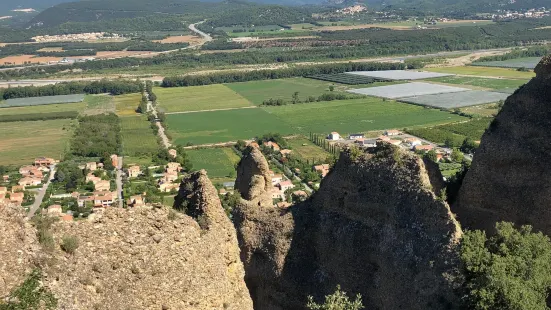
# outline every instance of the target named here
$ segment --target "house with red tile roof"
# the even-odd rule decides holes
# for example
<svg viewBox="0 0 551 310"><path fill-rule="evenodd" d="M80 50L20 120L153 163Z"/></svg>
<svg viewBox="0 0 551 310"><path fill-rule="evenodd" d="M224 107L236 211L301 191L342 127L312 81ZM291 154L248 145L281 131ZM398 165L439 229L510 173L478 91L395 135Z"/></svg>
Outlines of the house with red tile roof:
<svg viewBox="0 0 551 310"><path fill-rule="evenodd" d="M98 169L97 164L96 162L88 162L87 164L86 162L85 168L90 171L94 171Z"/></svg>
<svg viewBox="0 0 551 310"><path fill-rule="evenodd" d="M324 177L328 174L330 169L330 165L328 164L324 164L320 165L317 165L313 167L313 170L319 173Z"/></svg>
<svg viewBox="0 0 551 310"><path fill-rule="evenodd" d="M337 141L335 140L340 140L341 138L340 134L337 132L331 132L328 136L327 138L330 140Z"/></svg>
<svg viewBox="0 0 551 310"><path fill-rule="evenodd" d="M284 150L280 150L280 153L284 156L286 156L292 153L292 150L286 149L282 149Z"/></svg>
<svg viewBox="0 0 551 310"><path fill-rule="evenodd" d="M132 178L136 178L137 177L141 174L141 170L140 166L135 165L128 168L128 176Z"/></svg>
<svg viewBox="0 0 551 310"><path fill-rule="evenodd" d="M42 157L40 157L35 159L34 164L36 166L48 167L55 163L56 162L54 159L50 158Z"/></svg>
<svg viewBox="0 0 551 310"><path fill-rule="evenodd" d="M426 152L434 149L435 148L431 145L417 145L412 148L416 151L424 151Z"/></svg>
<svg viewBox="0 0 551 310"><path fill-rule="evenodd" d="M18 192L16 193L11 193L10 196L10 202L19 205L21 205L24 199L24 193L22 192Z"/></svg>
<svg viewBox="0 0 551 310"><path fill-rule="evenodd" d="M31 177L24 177L18 181L18 184L21 186L37 186L41 184L42 183L42 179L41 178Z"/></svg>
<svg viewBox="0 0 551 310"><path fill-rule="evenodd" d="M286 190L291 189L295 187L293 183L289 180L285 181L283 181L278 184L278 188L279 187L281 191L285 192Z"/></svg>
<svg viewBox="0 0 551 310"><path fill-rule="evenodd" d="M109 191L110 189L110 181L106 180L102 180L94 184L95 191L99 191L97 192L104 191Z"/></svg>
<svg viewBox="0 0 551 310"><path fill-rule="evenodd" d="M275 151L279 151L280 149L279 145L277 143L270 141L268 141L263 143L263 146L273 149Z"/></svg>
<svg viewBox="0 0 551 310"><path fill-rule="evenodd" d="M88 173L85 179L86 183L91 182L95 185L96 184L102 180L100 177L97 177L91 173Z"/></svg>

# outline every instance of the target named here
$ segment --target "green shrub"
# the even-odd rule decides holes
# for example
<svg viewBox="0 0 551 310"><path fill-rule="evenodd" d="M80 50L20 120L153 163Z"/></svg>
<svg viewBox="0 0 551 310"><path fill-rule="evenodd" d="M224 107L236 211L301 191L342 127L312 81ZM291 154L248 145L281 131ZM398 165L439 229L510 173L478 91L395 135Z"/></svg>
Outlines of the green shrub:
<svg viewBox="0 0 551 310"><path fill-rule="evenodd" d="M77 238L74 236L64 236L63 239L61 246L62 250L66 252L66 253L73 254L79 246L79 242Z"/></svg>
<svg viewBox="0 0 551 310"><path fill-rule="evenodd" d="M0 310L21 310L56 309L57 305L57 301L53 294L41 285L42 279L42 274L40 269L35 269L20 286L11 292L5 303L0 299Z"/></svg>
<svg viewBox="0 0 551 310"><path fill-rule="evenodd" d="M364 308L360 294L356 294L356 298L354 301L350 301L350 300L346 293L340 290L340 285L337 285L336 291L331 295L325 296L325 302L322 304L318 304L313 301L313 297L311 296L308 297L307 309L314 310L359 310Z"/></svg>

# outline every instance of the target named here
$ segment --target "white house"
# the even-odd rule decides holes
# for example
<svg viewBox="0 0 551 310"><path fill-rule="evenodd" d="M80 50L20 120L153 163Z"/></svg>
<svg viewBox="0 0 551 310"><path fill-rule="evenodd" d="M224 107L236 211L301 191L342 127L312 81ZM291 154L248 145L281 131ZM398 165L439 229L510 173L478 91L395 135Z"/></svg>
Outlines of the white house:
<svg viewBox="0 0 551 310"><path fill-rule="evenodd" d="M399 135L402 133L398 130L387 130L383 133L387 136L394 136Z"/></svg>
<svg viewBox="0 0 551 310"><path fill-rule="evenodd" d="M272 176L272 185L275 185L281 182L282 182L283 178L281 174L276 174Z"/></svg>
<svg viewBox="0 0 551 310"><path fill-rule="evenodd" d="M333 132L328 135L328 139L331 140L335 141L336 140L340 140L341 138L339 134L340 133L334 132Z"/></svg>
<svg viewBox="0 0 551 310"><path fill-rule="evenodd" d="M363 139L364 138L364 134L350 134L349 137L350 141L351 140Z"/></svg>

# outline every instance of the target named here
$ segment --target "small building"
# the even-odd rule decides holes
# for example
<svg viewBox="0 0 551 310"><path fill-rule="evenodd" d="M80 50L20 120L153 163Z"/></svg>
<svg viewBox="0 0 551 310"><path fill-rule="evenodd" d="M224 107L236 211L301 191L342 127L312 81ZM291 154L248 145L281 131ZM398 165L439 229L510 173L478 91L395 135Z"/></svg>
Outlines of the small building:
<svg viewBox="0 0 551 310"><path fill-rule="evenodd" d="M320 165L317 165L313 167L313 170L319 173L324 177L328 174L330 169L330 165L328 164L324 164Z"/></svg>
<svg viewBox="0 0 551 310"><path fill-rule="evenodd" d="M97 177L91 173L88 173L85 179L86 183L91 182L95 185L96 184L103 179L99 178L101 177Z"/></svg>
<svg viewBox="0 0 551 310"><path fill-rule="evenodd" d="M97 163L95 162L88 162L87 164L86 162L85 168L90 171L94 171L97 170Z"/></svg>
<svg viewBox="0 0 551 310"><path fill-rule="evenodd" d="M283 154L281 155L285 157L293 152L291 151L293 150L286 149L282 149L284 150L280 150L280 153Z"/></svg>
<svg viewBox="0 0 551 310"><path fill-rule="evenodd" d="M284 192L289 189L291 189L295 187L293 183L289 180L285 181L283 181L278 184L279 187L282 192Z"/></svg>
<svg viewBox="0 0 551 310"><path fill-rule="evenodd" d="M406 143L413 147L417 145L422 145L422 141L420 139L411 137L412 138L408 138L404 139L404 143Z"/></svg>
<svg viewBox="0 0 551 310"><path fill-rule="evenodd" d="M338 140L342 139L341 138L339 134L340 133L334 132L333 132L328 135L327 139L335 141Z"/></svg>
<svg viewBox="0 0 551 310"><path fill-rule="evenodd" d="M10 178L10 176L8 175L3 175L3 180L4 182L8 182Z"/></svg>
<svg viewBox="0 0 551 310"><path fill-rule="evenodd" d="M361 143L362 146L368 148L373 148L377 146L377 139L364 139Z"/></svg>
<svg viewBox="0 0 551 310"><path fill-rule="evenodd" d="M273 187L271 191L271 195L272 199L278 199L285 200L285 196L283 191L276 187Z"/></svg>
<svg viewBox="0 0 551 310"><path fill-rule="evenodd" d="M178 178L178 174L175 172L168 172L164 173L162 178L160 181L163 183L171 183L177 180Z"/></svg>
<svg viewBox="0 0 551 310"><path fill-rule="evenodd" d="M422 151L427 152L434 149L435 148L431 145L417 145L413 147L414 151Z"/></svg>
<svg viewBox="0 0 551 310"><path fill-rule="evenodd" d="M28 176L32 170L37 168L35 166L27 165L19 168L19 174L23 175L24 176Z"/></svg>
<svg viewBox="0 0 551 310"><path fill-rule="evenodd" d="M141 174L141 170L140 166L135 165L128 168L128 176L132 178L136 178L137 177Z"/></svg>
<svg viewBox="0 0 551 310"><path fill-rule="evenodd" d="M235 182L224 182L223 185L224 188L229 189L234 189L235 186Z"/></svg>
<svg viewBox="0 0 551 310"><path fill-rule="evenodd" d="M15 193L11 193L10 196L10 202L19 205L21 205L24 199L24 193L22 192L17 192Z"/></svg>
<svg viewBox="0 0 551 310"><path fill-rule="evenodd" d="M37 186L41 184L42 182L41 178L31 177L24 177L18 181L18 184L21 186Z"/></svg>
<svg viewBox="0 0 551 310"><path fill-rule="evenodd" d="M41 157L35 159L34 164L35 166L48 167L55 163L55 160L51 158Z"/></svg>
<svg viewBox="0 0 551 310"><path fill-rule="evenodd" d="M169 149L168 151L169 155L173 158L176 158L177 156L177 151L174 149Z"/></svg>
<svg viewBox="0 0 551 310"><path fill-rule="evenodd" d="M110 189L110 181L108 180L102 180L94 184L95 191L100 192L105 191L109 191Z"/></svg>
<svg viewBox="0 0 551 310"><path fill-rule="evenodd" d="M276 174L272 176L272 185L275 185L283 181L283 176L280 174Z"/></svg>
<svg viewBox="0 0 551 310"><path fill-rule="evenodd" d="M94 207L110 207L114 203L116 195L115 195L111 192L95 192L93 196Z"/></svg>
<svg viewBox="0 0 551 310"><path fill-rule="evenodd" d="M169 162L166 167L166 172L179 172L181 171L181 167L180 163L173 162Z"/></svg>
<svg viewBox="0 0 551 310"><path fill-rule="evenodd" d="M52 205L47 208L47 214L49 215L53 215L58 216L62 214L62 206L60 205Z"/></svg>
<svg viewBox="0 0 551 310"><path fill-rule="evenodd" d="M270 141L268 141L263 143L264 146L270 148L275 151L279 151L280 149L279 145L277 143Z"/></svg>
<svg viewBox="0 0 551 310"><path fill-rule="evenodd" d="M175 190L179 189L179 184L175 183L163 183L159 185L159 190L162 192L172 192L170 191Z"/></svg>
<svg viewBox="0 0 551 310"><path fill-rule="evenodd" d="M384 133L384 135L389 136L394 136L399 135L402 133L398 130L386 130Z"/></svg>
<svg viewBox="0 0 551 310"><path fill-rule="evenodd" d="M364 139L365 137L365 135L363 134L350 134L349 137L350 140Z"/></svg>

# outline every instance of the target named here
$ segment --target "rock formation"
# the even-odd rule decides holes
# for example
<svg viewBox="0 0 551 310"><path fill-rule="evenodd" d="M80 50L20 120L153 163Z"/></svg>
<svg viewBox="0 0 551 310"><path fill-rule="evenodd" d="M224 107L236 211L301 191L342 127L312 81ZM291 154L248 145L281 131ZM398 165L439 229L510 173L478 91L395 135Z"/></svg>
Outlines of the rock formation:
<svg viewBox="0 0 551 310"><path fill-rule="evenodd" d="M246 279L256 309L303 309L308 295L318 298L333 292L338 283L349 294L362 293L365 309L453 309L459 305L455 284L461 283L461 277L457 272L458 255L456 249L462 232L446 204L435 196L423 161L416 156L391 146L379 146L374 154L360 153L353 149L343 153L333 170L322 182L320 190L308 200L285 210L272 207L265 207L243 200L234 211L234 223L237 227L242 259L245 265ZM239 168L242 172L251 169L243 165L259 166L259 162L243 161ZM264 160L255 155L256 160Z"/></svg>
<svg viewBox="0 0 551 310"><path fill-rule="evenodd" d="M235 186L245 200L263 203L267 200L270 200L269 206L271 204L271 198L267 197L270 193L272 187L271 178L269 174L270 169L268 164L261 151L257 148L250 147L242 158L237 170L237 176Z"/></svg>
<svg viewBox="0 0 551 310"><path fill-rule="evenodd" d="M37 246L36 233L29 224L3 211L0 219L2 228L6 222L15 233L7 239L2 240L0 293L4 296L12 288L22 281L32 268L40 265L46 278L44 284L58 300L61 309L252 309L252 302L244 281L244 270L240 260L235 230L221 207L216 190L203 171L187 177L182 184L182 189L191 188L193 192L186 198L180 197L180 202L189 198L189 207L195 211L196 217L190 216L164 208L106 209L103 214L87 221L55 222L51 228L55 244L50 252ZM79 245L74 254L65 253L60 246L68 236L78 239ZM6 268L17 271L17 276L9 272Z"/></svg>
<svg viewBox="0 0 551 310"><path fill-rule="evenodd" d="M458 199L453 208L463 226L474 229L482 229L492 232L497 221L509 221L518 224L529 224L551 236L551 156L551 55L544 58L536 68L537 76L507 99L503 107L482 138L480 146L476 152L472 165L463 182Z"/></svg>

